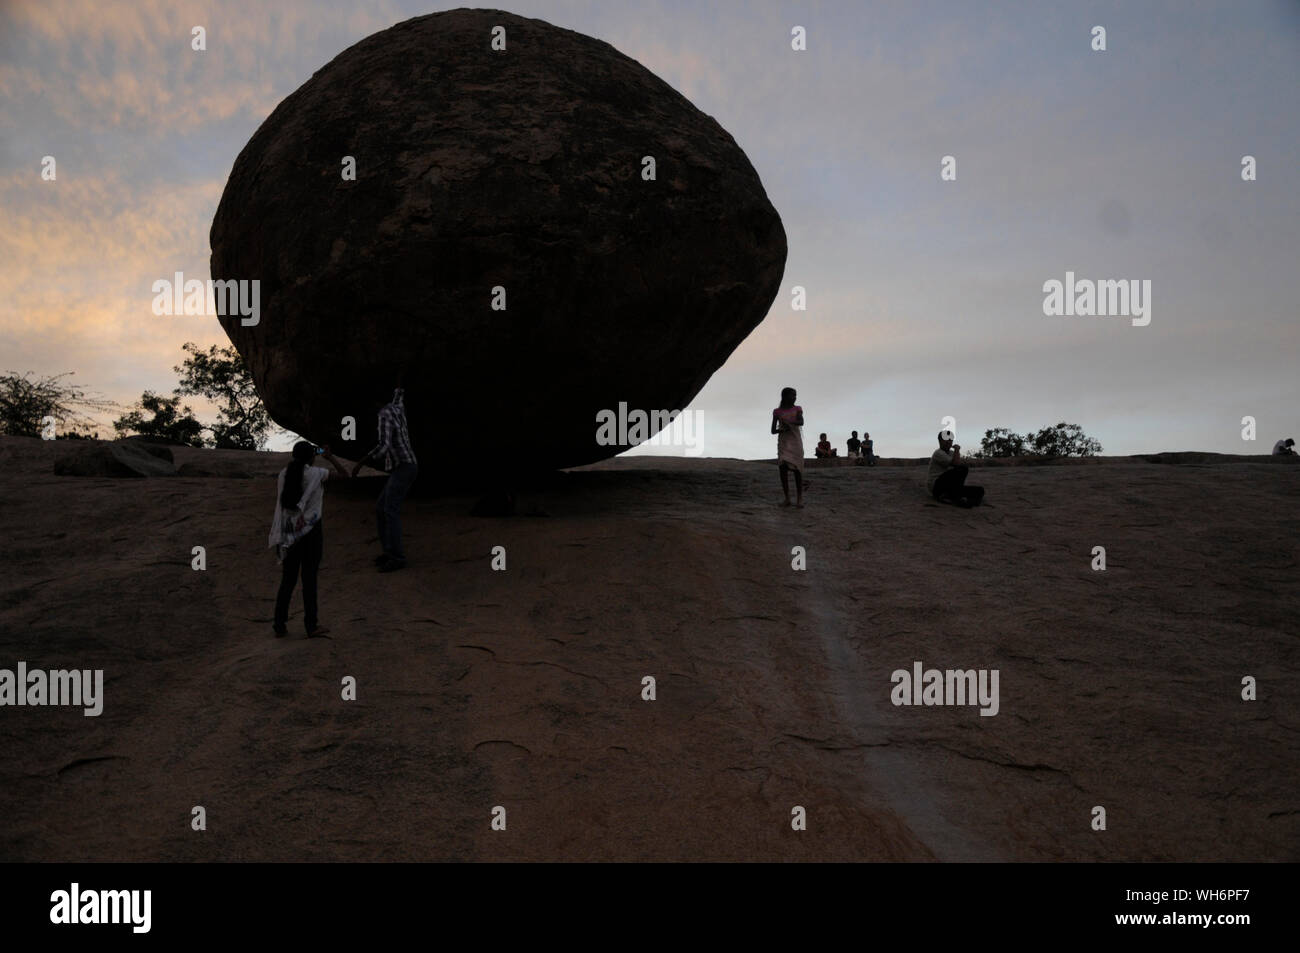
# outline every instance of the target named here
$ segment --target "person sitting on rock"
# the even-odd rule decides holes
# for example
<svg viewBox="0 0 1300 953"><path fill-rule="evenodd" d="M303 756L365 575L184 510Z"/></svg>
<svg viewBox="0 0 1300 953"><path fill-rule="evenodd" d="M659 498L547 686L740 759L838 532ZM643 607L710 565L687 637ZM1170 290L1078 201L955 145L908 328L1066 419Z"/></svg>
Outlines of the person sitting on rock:
<svg viewBox="0 0 1300 953"><path fill-rule="evenodd" d="M864 431L861 448L861 458L867 465L872 466L876 465L877 459L874 454L874 441L870 439L870 434Z"/></svg>
<svg viewBox="0 0 1300 953"><path fill-rule="evenodd" d="M826 433L821 433L819 441L815 449L815 454L817 458L829 458L836 455L836 450L831 446Z"/></svg>
<svg viewBox="0 0 1300 953"><path fill-rule="evenodd" d="M1294 449L1295 443L1294 439L1290 438L1284 440L1280 440L1273 446L1272 455L1297 455Z"/></svg>
<svg viewBox="0 0 1300 953"><path fill-rule="evenodd" d="M861 441L858 437L858 431L852 431L850 438L846 441L847 451L847 456L856 460L860 457Z"/></svg>
<svg viewBox="0 0 1300 953"><path fill-rule="evenodd" d="M984 488L965 484L969 467L961 462L960 446L954 443L953 434L949 431L941 431L938 435L939 448L932 454L927 475L927 485L935 499L968 507L976 506L983 500Z"/></svg>

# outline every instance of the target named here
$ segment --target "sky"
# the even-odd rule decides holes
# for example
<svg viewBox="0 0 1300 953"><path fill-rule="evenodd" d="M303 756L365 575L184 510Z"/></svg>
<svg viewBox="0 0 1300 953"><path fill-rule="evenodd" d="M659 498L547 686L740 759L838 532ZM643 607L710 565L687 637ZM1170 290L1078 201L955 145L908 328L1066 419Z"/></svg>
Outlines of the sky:
<svg viewBox="0 0 1300 953"><path fill-rule="evenodd" d="M729 131L751 160L786 228L789 252L783 284L767 316L691 403L699 442L689 452L722 457L774 457L769 415L785 385L798 388L807 445L823 430L842 448L850 430L870 431L879 456L927 455L946 415L969 450L993 426L1024 432L1063 421L1079 424L1112 455L1178 449L1265 454L1278 437L1300 436L1300 70L1300 2L1289 0L1066 2L651 2L513 2L506 9L601 38L656 73ZM177 272L207 278L210 224L235 158L273 107L346 47L401 20L455 6L392 2L0 2L0 372L66 373L80 387L129 406L145 389L171 393L184 342L228 344L215 317L154 316L152 282ZM1045 315L1044 282L1077 278L1150 280L1150 323L1137 327L1128 316ZM204 26L207 50L191 50L193 26ZM1257 441L1242 440L1244 416L1256 418ZM1242 156L1255 157L1256 179L1242 180ZM941 179L942 157L955 158L956 179ZM807 310L793 310L793 287L805 288ZM55 157L56 179L42 179L43 157ZM791 49L794 27L804 27L806 50ZM1094 51L1094 26L1105 27L1106 50ZM682 453L687 448L643 447L629 452Z"/></svg>

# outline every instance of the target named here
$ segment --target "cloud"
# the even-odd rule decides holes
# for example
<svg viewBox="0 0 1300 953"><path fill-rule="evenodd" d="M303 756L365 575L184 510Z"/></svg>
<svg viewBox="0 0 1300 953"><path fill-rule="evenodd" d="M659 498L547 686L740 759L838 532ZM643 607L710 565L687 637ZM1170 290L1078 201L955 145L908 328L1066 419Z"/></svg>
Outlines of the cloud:
<svg viewBox="0 0 1300 953"><path fill-rule="evenodd" d="M308 78L302 62L316 60L319 66L356 40L394 23L399 14L393 3L367 4L364 9L348 4L336 13L297 3L228 2L219 4L142 0L104 3L99 0L67 0L58 3L22 2L0 11L0 32L10 35L11 50L20 36L27 50L24 56L6 55L0 62L0 89L10 102L38 101L47 122L51 118L83 129L176 136L234 117L264 118L282 98ZM198 25L206 31L204 52L192 49L192 29Z"/></svg>

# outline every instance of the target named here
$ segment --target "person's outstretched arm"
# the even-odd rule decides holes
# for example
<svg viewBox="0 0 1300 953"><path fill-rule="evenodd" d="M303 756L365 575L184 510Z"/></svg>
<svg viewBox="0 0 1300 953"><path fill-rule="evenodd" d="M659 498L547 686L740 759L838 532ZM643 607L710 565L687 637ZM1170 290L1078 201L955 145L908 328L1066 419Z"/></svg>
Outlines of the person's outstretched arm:
<svg viewBox="0 0 1300 953"><path fill-rule="evenodd" d="M322 448L323 452L322 456L334 467L339 476L343 478L348 478L350 474L339 459L332 453L330 447L327 445Z"/></svg>
<svg viewBox="0 0 1300 953"><path fill-rule="evenodd" d="M392 420L389 414L381 411L378 422L379 436L379 444L361 459L353 468L351 475L355 477L363 466L370 465L372 460L383 460L385 454L392 442Z"/></svg>

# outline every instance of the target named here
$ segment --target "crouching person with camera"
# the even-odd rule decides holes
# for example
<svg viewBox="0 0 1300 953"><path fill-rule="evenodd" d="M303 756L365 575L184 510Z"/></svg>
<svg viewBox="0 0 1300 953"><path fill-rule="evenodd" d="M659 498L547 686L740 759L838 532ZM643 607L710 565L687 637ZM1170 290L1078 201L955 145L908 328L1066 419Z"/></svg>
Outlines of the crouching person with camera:
<svg viewBox="0 0 1300 953"><path fill-rule="evenodd" d="M927 485L934 498L940 501L970 507L978 505L984 497L984 487L965 484L970 469L962 462L960 445L954 443L954 436L949 430L938 433L938 447L931 456L927 476Z"/></svg>

